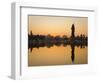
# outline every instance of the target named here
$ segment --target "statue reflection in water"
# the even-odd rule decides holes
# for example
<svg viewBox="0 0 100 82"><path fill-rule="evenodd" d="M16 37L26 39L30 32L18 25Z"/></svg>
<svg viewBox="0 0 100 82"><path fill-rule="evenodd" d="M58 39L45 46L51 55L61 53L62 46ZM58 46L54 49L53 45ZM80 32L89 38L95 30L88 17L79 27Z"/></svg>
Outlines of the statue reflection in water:
<svg viewBox="0 0 100 82"><path fill-rule="evenodd" d="M75 49L75 45L72 44L71 47L71 56L72 64L74 64L75 56L75 52L74 54Z"/></svg>

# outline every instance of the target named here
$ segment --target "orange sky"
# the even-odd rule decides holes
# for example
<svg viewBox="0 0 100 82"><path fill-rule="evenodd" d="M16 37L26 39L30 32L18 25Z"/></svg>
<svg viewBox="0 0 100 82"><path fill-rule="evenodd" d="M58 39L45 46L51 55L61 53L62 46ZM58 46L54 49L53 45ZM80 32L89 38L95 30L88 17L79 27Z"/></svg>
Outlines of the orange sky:
<svg viewBox="0 0 100 82"><path fill-rule="evenodd" d="M69 17L65 16L67 17L55 16L28 16L29 24L28 23L29 28L28 32L30 33L31 29L33 34L38 34L47 35L49 34L54 36L61 35L59 36L65 35L70 36L71 34L71 25L74 24L75 26L75 34L76 36L82 34L88 35L88 18L86 17Z"/></svg>

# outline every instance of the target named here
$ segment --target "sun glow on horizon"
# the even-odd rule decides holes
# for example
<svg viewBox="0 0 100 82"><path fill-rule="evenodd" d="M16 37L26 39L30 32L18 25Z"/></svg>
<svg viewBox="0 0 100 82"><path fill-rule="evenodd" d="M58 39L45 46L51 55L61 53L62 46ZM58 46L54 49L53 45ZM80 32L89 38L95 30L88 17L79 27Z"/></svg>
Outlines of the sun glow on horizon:
<svg viewBox="0 0 100 82"><path fill-rule="evenodd" d="M28 31L29 35L31 30L33 34L36 35L46 35L51 34L49 35L55 36L59 35L61 36L65 35L69 37L71 34L71 27L73 23L75 26L75 34L76 36L82 34L86 35L87 37L88 35L88 18L86 17L74 17L62 16L64 17L60 16L29 16L28 19L28 23L29 21L28 26L29 31L28 29Z"/></svg>

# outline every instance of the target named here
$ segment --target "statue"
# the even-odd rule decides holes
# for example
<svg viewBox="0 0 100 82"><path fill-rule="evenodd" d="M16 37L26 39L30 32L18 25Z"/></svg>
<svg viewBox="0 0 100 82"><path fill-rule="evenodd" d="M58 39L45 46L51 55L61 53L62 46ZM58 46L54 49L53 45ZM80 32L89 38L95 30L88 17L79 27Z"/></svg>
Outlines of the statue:
<svg viewBox="0 0 100 82"><path fill-rule="evenodd" d="M75 34L75 27L73 23L71 29L72 30L71 34L71 38L74 38L75 36L74 32Z"/></svg>

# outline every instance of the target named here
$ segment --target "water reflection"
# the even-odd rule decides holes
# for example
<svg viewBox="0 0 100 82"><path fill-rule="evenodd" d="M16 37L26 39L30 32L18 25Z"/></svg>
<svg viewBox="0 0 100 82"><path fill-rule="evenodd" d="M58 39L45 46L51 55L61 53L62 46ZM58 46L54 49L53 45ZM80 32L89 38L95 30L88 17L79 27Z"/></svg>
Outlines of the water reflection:
<svg viewBox="0 0 100 82"><path fill-rule="evenodd" d="M29 58L28 62L29 60L28 65L31 66L37 66L52 65L60 65L75 64L86 64L87 62L87 45L81 45L67 44L63 44L59 43L61 44L52 44L44 45L39 47L38 45L38 47L36 46L32 47L34 46L29 47Z"/></svg>
<svg viewBox="0 0 100 82"><path fill-rule="evenodd" d="M51 42L47 43L39 43L37 44L33 43L29 44L29 47L27 48L30 48L31 53L34 47L35 48L39 49L41 47L45 47L50 48L54 46L58 46L58 47L62 45L62 46L67 47L65 46L70 45L73 52L75 50L73 50L75 46L82 48L86 48L84 47L87 46L87 43L80 44L70 43L72 44L60 42L50 43Z"/></svg>
<svg viewBox="0 0 100 82"><path fill-rule="evenodd" d="M71 56L72 62L74 65L75 54L74 55L75 46L73 45L71 45Z"/></svg>

